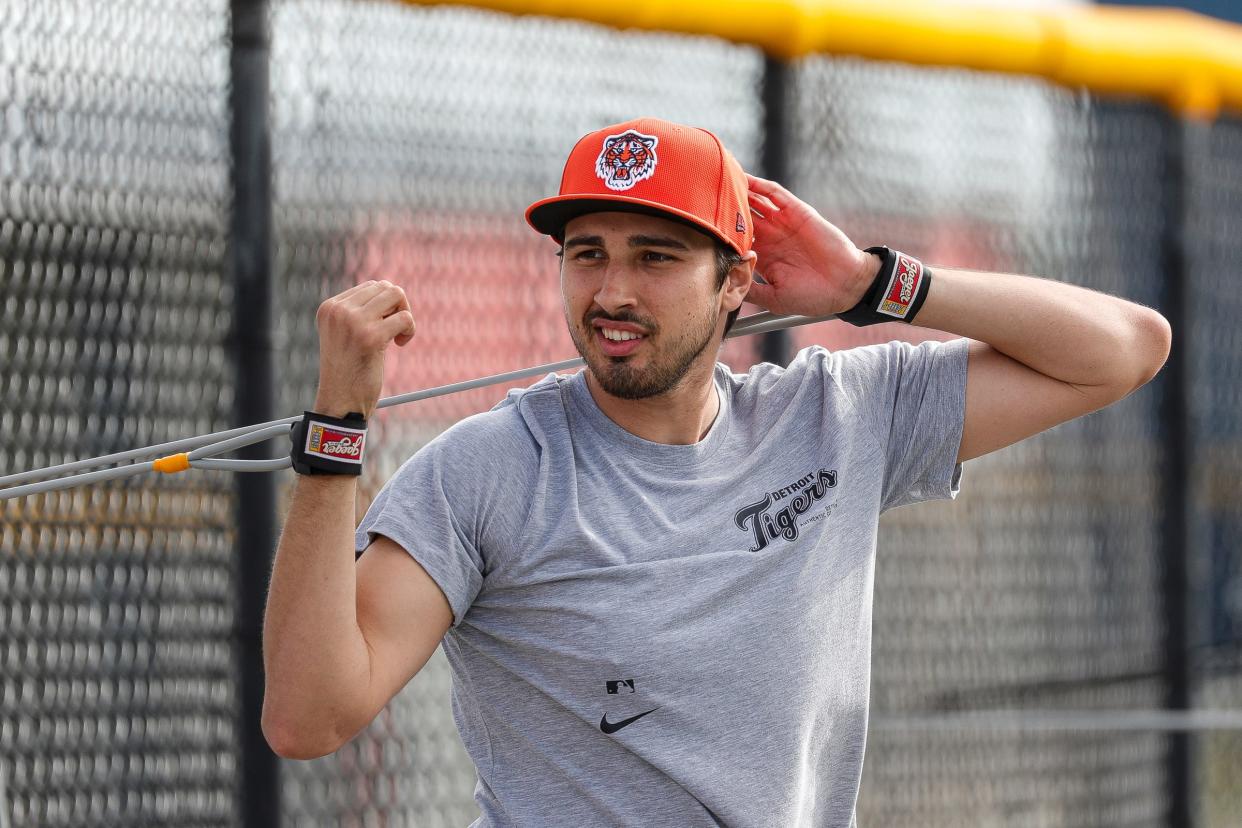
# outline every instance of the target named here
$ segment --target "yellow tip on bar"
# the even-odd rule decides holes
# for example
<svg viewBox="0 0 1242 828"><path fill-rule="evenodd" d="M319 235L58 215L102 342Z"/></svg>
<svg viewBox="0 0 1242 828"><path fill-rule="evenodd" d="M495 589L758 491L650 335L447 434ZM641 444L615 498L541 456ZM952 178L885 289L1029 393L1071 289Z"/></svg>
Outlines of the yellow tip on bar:
<svg viewBox="0 0 1242 828"><path fill-rule="evenodd" d="M152 465L154 470L168 474L180 472L191 468L190 461L188 453L180 453L153 460Z"/></svg>

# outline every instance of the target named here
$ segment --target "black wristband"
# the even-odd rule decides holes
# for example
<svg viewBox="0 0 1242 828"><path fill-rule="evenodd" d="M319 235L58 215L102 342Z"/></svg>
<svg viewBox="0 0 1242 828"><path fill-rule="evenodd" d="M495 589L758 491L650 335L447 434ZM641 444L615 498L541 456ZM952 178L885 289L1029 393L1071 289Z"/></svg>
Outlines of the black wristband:
<svg viewBox="0 0 1242 828"><path fill-rule="evenodd" d="M290 433L292 446L290 455L294 471L300 474L339 474L356 476L361 474L366 432L366 421L361 413L350 412L343 419L306 411L300 421L295 423Z"/></svg>
<svg viewBox="0 0 1242 828"><path fill-rule="evenodd" d="M927 297L932 279L932 272L917 259L904 253L880 246L867 248L865 252L879 254L882 263L876 278L859 303L849 310L837 315L837 318L856 326L865 326L886 322L901 321L911 324Z"/></svg>

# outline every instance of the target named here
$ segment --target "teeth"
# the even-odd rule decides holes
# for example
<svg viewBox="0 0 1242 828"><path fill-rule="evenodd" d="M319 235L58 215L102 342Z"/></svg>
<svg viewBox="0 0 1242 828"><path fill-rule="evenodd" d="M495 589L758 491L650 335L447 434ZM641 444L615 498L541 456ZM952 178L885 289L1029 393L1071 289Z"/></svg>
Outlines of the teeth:
<svg viewBox="0 0 1242 828"><path fill-rule="evenodd" d="M607 338L614 341L626 341L641 338L641 335L626 331L622 331L606 328L601 328L603 335Z"/></svg>

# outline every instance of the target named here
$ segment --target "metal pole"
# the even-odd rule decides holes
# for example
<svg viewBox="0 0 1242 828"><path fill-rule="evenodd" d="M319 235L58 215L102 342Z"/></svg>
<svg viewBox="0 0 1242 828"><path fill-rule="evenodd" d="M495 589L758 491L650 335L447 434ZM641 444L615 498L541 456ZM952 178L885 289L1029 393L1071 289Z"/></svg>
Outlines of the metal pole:
<svg viewBox="0 0 1242 828"><path fill-rule="evenodd" d="M785 62L767 55L764 62L762 89L763 117L763 134L762 153L760 162L764 177L788 185L789 169L788 157L787 104L787 93L790 68ZM788 331L783 329L764 334L759 341L759 360L787 367L792 356L792 340ZM763 264L761 260L757 266L761 275Z"/></svg>
<svg viewBox="0 0 1242 828"><path fill-rule="evenodd" d="M0 828L10 828L9 810L6 791L6 779L8 772L8 766L6 762L0 761Z"/></svg>
<svg viewBox="0 0 1242 828"><path fill-rule="evenodd" d="M231 68L230 128L232 203L230 248L235 305L232 344L236 378L233 420L237 426L274 419L274 380L271 225L272 219L270 142L268 128L269 66L268 3L264 0L231 0ZM241 824L250 828L269 828L280 824L279 762L262 735L261 720L264 680L261 646L264 605L277 538L276 513L276 476L264 474L235 475L237 610L235 624L235 648L239 678L240 806ZM266 454L258 444L238 450L243 459L261 459Z"/></svg>
<svg viewBox="0 0 1242 828"><path fill-rule="evenodd" d="M1163 446L1162 495L1164 510L1161 543L1164 570L1163 597L1166 628L1165 647L1165 707L1173 712L1192 709L1194 681L1191 653L1194 631L1191 569L1192 541L1192 448L1190 324L1188 241L1189 178L1187 153L1197 125L1173 113L1164 114L1166 130L1164 169L1163 311L1172 328L1172 348L1164 370L1159 423ZM1181 730L1168 735L1166 765L1169 827L1184 828L1194 825L1193 735Z"/></svg>

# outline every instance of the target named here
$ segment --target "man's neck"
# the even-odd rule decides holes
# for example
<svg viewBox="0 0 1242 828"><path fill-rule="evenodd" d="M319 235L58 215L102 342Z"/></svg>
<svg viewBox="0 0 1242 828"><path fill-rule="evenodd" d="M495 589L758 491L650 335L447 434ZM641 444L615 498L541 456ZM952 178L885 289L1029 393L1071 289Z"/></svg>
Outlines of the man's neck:
<svg viewBox="0 0 1242 828"><path fill-rule="evenodd" d="M700 441L710 429L720 411L720 401L714 378L715 363L708 362L703 366L695 365L674 389L658 396L635 400L623 399L606 393L588 368L586 372L587 386L599 409L619 426L634 435L651 442L673 445L689 445Z"/></svg>

